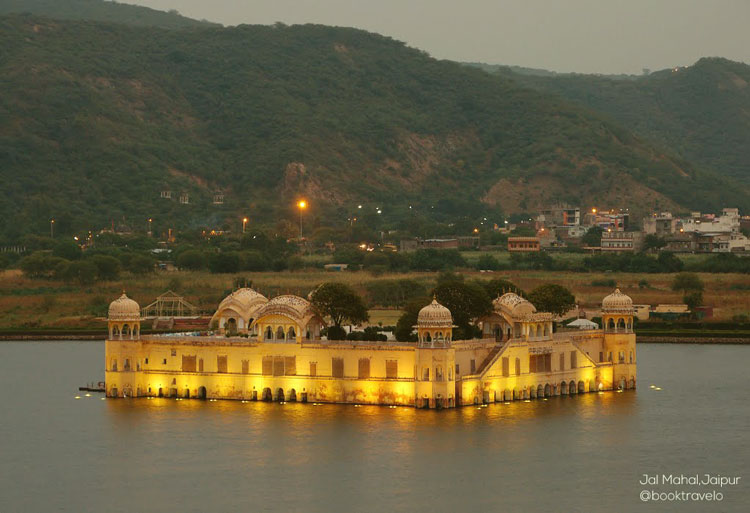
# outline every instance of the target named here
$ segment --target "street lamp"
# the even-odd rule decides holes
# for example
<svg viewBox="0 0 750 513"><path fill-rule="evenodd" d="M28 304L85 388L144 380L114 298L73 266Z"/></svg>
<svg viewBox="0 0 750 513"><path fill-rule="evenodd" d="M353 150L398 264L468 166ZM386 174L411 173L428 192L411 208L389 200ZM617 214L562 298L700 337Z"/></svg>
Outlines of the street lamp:
<svg viewBox="0 0 750 513"><path fill-rule="evenodd" d="M246 226L249 220L247 217L243 217L242 222L242 232L243 234L246 233Z"/></svg>
<svg viewBox="0 0 750 513"><path fill-rule="evenodd" d="M55 219L53 218L51 219L50 220L50 228L51 238L54 238L54 229Z"/></svg>
<svg viewBox="0 0 750 513"><path fill-rule="evenodd" d="M306 208L308 203L304 200L300 200L297 204L297 205L299 209L299 216L300 236L299 234L300 242L302 239L302 218L303 212Z"/></svg>
<svg viewBox="0 0 750 513"><path fill-rule="evenodd" d="M152 234L152 224L153 220L152 218L148 218L148 233L150 237Z"/></svg>

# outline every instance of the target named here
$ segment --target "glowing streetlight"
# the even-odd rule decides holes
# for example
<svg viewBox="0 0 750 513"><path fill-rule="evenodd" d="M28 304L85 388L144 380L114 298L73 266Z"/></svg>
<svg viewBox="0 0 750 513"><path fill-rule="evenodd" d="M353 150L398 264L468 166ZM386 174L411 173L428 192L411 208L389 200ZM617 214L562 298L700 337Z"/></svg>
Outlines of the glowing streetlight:
<svg viewBox="0 0 750 513"><path fill-rule="evenodd" d="M592 213L595 214L597 213L597 209L596 208L592 208Z"/></svg>
<svg viewBox="0 0 750 513"><path fill-rule="evenodd" d="M51 219L50 220L50 228L51 238L54 238L54 229L55 219L53 218Z"/></svg>
<svg viewBox="0 0 750 513"><path fill-rule="evenodd" d="M247 217L243 217L242 222L242 232L243 234L246 233L246 226L249 220Z"/></svg>
<svg viewBox="0 0 750 513"><path fill-rule="evenodd" d="M307 207L307 202L303 199L299 201L298 200L297 206L299 209L299 218L300 232L300 236L299 234L300 242L302 239L302 218L303 212Z"/></svg>
<svg viewBox="0 0 750 513"><path fill-rule="evenodd" d="M153 220L152 218L148 218L148 231L149 237L152 233L152 226Z"/></svg>
<svg viewBox="0 0 750 513"><path fill-rule="evenodd" d="M473 230L473 233L479 233L479 229L475 227Z"/></svg>

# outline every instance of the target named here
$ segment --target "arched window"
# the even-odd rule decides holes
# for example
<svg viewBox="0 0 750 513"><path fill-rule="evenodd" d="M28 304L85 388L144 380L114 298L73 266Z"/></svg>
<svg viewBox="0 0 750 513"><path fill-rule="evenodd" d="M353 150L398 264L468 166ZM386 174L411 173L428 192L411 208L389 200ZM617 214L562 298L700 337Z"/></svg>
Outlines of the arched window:
<svg viewBox="0 0 750 513"><path fill-rule="evenodd" d="M629 363L633 363L633 352L632 349L629 353Z"/></svg>
<svg viewBox="0 0 750 513"><path fill-rule="evenodd" d="M118 370L118 366L117 359L113 359L111 363L111 370L116 372Z"/></svg>
<svg viewBox="0 0 750 513"><path fill-rule="evenodd" d="M283 327L279 326L277 329L276 334L276 340L281 340L281 341L285 340L285 335Z"/></svg>
<svg viewBox="0 0 750 513"><path fill-rule="evenodd" d="M442 366L437 366L435 370L435 380L438 381L443 381L443 370Z"/></svg>
<svg viewBox="0 0 750 513"><path fill-rule="evenodd" d="M515 371L516 375L520 375L521 373L521 363L519 358L516 358L515 361Z"/></svg>
<svg viewBox="0 0 750 513"><path fill-rule="evenodd" d="M130 329L129 325L125 324L124 324L122 328L122 338L128 338L130 335Z"/></svg>
<svg viewBox="0 0 750 513"><path fill-rule="evenodd" d="M295 327L290 327L287 333L287 340L295 340L296 338L296 334L294 328Z"/></svg>
<svg viewBox="0 0 750 513"><path fill-rule="evenodd" d="M273 333L271 328L270 326L266 328L265 335L265 340L272 340L273 338Z"/></svg>
<svg viewBox="0 0 750 513"><path fill-rule="evenodd" d="M438 332L436 335L436 340L438 341L442 341L443 339L443 334L442 332Z"/></svg>
<svg viewBox="0 0 750 513"><path fill-rule="evenodd" d="M426 342L430 342L432 339L429 332L427 334L426 332L425 340Z"/></svg>
<svg viewBox="0 0 750 513"><path fill-rule="evenodd" d="M618 321L618 329L625 329L625 323L624 319L620 318Z"/></svg>
<svg viewBox="0 0 750 513"><path fill-rule="evenodd" d="M610 318L608 323L608 327L610 330L614 330L615 326L615 322L614 319Z"/></svg>

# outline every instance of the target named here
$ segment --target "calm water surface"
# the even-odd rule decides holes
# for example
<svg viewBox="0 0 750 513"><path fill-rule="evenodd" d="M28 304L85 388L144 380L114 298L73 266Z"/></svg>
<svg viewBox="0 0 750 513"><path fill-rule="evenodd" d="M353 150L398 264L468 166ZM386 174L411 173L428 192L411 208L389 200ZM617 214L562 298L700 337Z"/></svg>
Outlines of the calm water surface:
<svg viewBox="0 0 750 513"><path fill-rule="evenodd" d="M638 483L644 473L739 475L750 481L748 374L750 346L639 345L639 388L637 392L593 394L437 412L387 407L183 401L165 399L101 400L100 394L75 400L78 385L103 378L103 342L21 342L0 344L0 512L126 512L323 511L327 512L580 511L749 511L750 483L724 488L721 503L641 503L641 489L709 491L717 487L642 486Z"/></svg>

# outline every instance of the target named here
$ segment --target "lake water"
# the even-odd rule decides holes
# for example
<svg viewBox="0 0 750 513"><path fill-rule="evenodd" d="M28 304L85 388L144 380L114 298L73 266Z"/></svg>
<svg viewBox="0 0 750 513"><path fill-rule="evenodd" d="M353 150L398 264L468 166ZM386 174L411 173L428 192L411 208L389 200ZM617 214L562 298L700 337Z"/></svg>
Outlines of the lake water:
<svg viewBox="0 0 750 513"><path fill-rule="evenodd" d="M367 406L184 401L164 399L101 399L101 393L76 399L78 385L103 379L103 342L0 342L0 448L0 512L130 512L319 511L323 512L594 511L747 511L750 494L750 405L747 395L750 346L639 345L639 390L620 393L588 394L535 401L436 411ZM743 476L736 486L647 486L639 484L643 473ZM638 494L643 490L722 492L722 502L641 502Z"/></svg>

